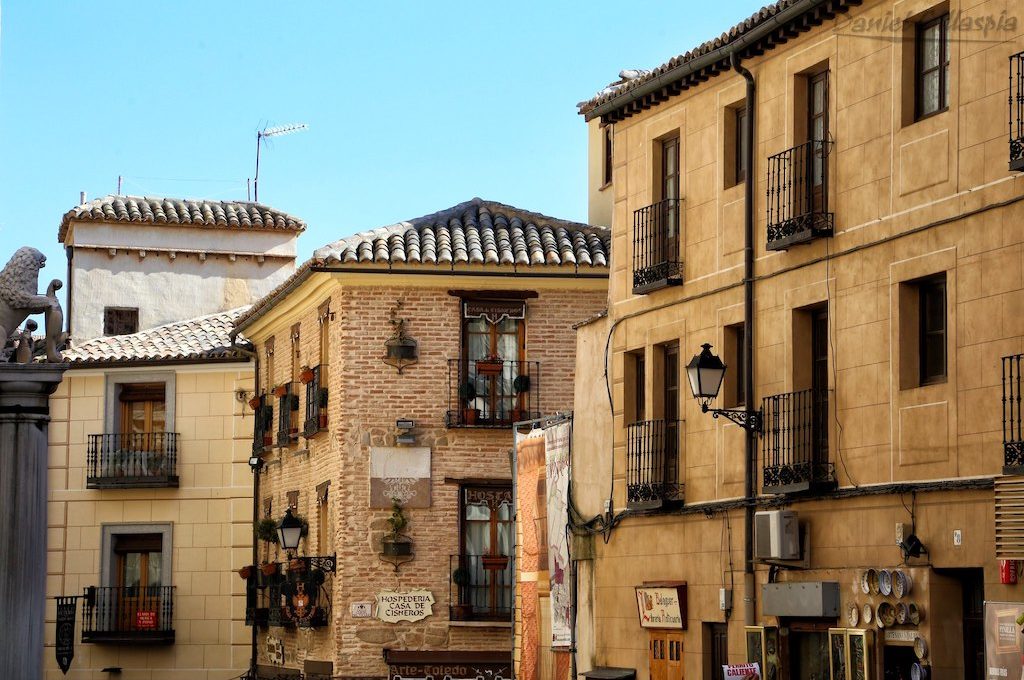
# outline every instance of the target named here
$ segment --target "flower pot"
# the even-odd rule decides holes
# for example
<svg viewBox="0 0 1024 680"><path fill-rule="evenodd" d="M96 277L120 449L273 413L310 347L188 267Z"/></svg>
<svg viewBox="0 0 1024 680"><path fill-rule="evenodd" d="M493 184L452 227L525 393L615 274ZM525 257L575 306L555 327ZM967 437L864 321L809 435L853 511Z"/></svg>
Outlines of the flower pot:
<svg viewBox="0 0 1024 680"><path fill-rule="evenodd" d="M513 408L511 411L511 420L514 422L518 422L523 420L526 413L523 409L519 408Z"/></svg>
<svg viewBox="0 0 1024 680"><path fill-rule="evenodd" d="M503 555L488 555L481 558L482 565L485 570L498 571L503 570L508 566L509 558Z"/></svg>
<svg viewBox="0 0 1024 680"><path fill-rule="evenodd" d="M298 427L291 427L289 430L290 435L294 436L292 437L297 437L298 433Z"/></svg>
<svg viewBox="0 0 1024 680"><path fill-rule="evenodd" d="M487 359L476 361L477 374L483 376L497 376L503 371L503 362L500 360L493 360Z"/></svg>
<svg viewBox="0 0 1024 680"><path fill-rule="evenodd" d="M252 398L248 402L249 407L255 411L261 404L261 398L257 396Z"/></svg>
<svg viewBox="0 0 1024 680"><path fill-rule="evenodd" d="M451 606L451 620L460 621L470 620L472 616L472 605L468 604L456 604Z"/></svg>
<svg viewBox="0 0 1024 680"><path fill-rule="evenodd" d="M288 569L289 573L301 573L305 572L306 566L305 560L298 558L294 558L290 560Z"/></svg>
<svg viewBox="0 0 1024 680"><path fill-rule="evenodd" d="M281 385L274 388L273 393L275 397L282 397L288 394L288 385Z"/></svg>
<svg viewBox="0 0 1024 680"><path fill-rule="evenodd" d="M272 576L278 573L279 567L278 563L265 563L259 568L264 576Z"/></svg>
<svg viewBox="0 0 1024 680"><path fill-rule="evenodd" d="M463 408L463 424L468 425L472 425L476 424L479 414L479 409L471 408Z"/></svg>
<svg viewBox="0 0 1024 680"><path fill-rule="evenodd" d="M328 414L324 412L319 412L319 428L323 429L327 427L328 423Z"/></svg>
<svg viewBox="0 0 1024 680"><path fill-rule="evenodd" d="M382 543L382 553L386 556L407 556L412 554L412 543L407 540L401 540L386 537Z"/></svg>
<svg viewBox="0 0 1024 680"><path fill-rule="evenodd" d="M314 377L314 371L310 368L306 367L301 370L299 376L300 382L306 384L312 381Z"/></svg>
<svg viewBox="0 0 1024 680"><path fill-rule="evenodd" d="M269 447L273 446L273 436L272 432L266 432L263 436L263 447Z"/></svg>
<svg viewBox="0 0 1024 680"><path fill-rule="evenodd" d="M237 570L237 572L242 580L247 580L251 577L253 573L253 569L252 565L248 565Z"/></svg>

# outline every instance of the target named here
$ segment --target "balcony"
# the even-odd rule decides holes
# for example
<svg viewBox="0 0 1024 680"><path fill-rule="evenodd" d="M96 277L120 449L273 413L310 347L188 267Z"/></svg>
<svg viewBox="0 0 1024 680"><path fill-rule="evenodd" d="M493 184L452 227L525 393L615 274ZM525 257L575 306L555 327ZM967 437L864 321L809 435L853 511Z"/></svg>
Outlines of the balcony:
<svg viewBox="0 0 1024 680"><path fill-rule="evenodd" d="M172 616L174 586L97 587L93 586L85 589L83 600L82 621L82 643L144 644L173 644L175 639Z"/></svg>
<svg viewBox="0 0 1024 680"><path fill-rule="evenodd" d="M511 622L514 568L511 557L498 555L450 555L449 615L451 621L478 621Z"/></svg>
<svg viewBox="0 0 1024 680"><path fill-rule="evenodd" d="M540 417L540 362L519 361L451 359L448 363L448 410L446 414L447 427L484 428L507 428L517 421Z"/></svg>
<svg viewBox="0 0 1024 680"><path fill-rule="evenodd" d="M832 145L831 141L811 140L768 158L767 207L767 249L778 251L822 237L831 236L833 232L834 214L828 211L828 158Z"/></svg>
<svg viewBox="0 0 1024 680"><path fill-rule="evenodd" d="M634 211L633 261L633 294L645 294L664 287L682 284L683 268L679 253L681 244L682 203L680 199L668 199Z"/></svg>
<svg viewBox="0 0 1024 680"><path fill-rule="evenodd" d="M627 506L632 509L654 509L681 503L683 499L682 487L678 482L679 458L679 422L660 420L639 421L627 426Z"/></svg>
<svg viewBox="0 0 1024 680"><path fill-rule="evenodd" d="M289 446L298 439L298 419L299 399L298 395L293 393L293 383L289 382L275 389L275 394L278 398L278 420L277 445L282 447Z"/></svg>
<svg viewBox="0 0 1024 680"><path fill-rule="evenodd" d="M254 417L253 454L258 456L273 446L273 406L270 399L267 395L262 395L257 398L259 403L254 407Z"/></svg>
<svg viewBox="0 0 1024 680"><path fill-rule="evenodd" d="M1010 56L1009 107L1009 170L1014 171L1024 170L1024 51Z"/></svg>
<svg viewBox="0 0 1024 680"><path fill-rule="evenodd" d="M1022 426L1022 412L1021 371L1024 354L1002 357L1002 390L1004 463L1003 474L1024 475L1024 426Z"/></svg>
<svg viewBox="0 0 1024 680"><path fill-rule="evenodd" d="M828 432L829 400L828 391L810 389L766 397L763 401L763 489L765 493L786 494L805 492L817 492L834 489L836 484L833 464L829 462L829 439Z"/></svg>
<svg viewBox="0 0 1024 680"><path fill-rule="evenodd" d="M177 487L179 482L176 468L178 433L159 432L155 433L134 433L89 435L87 454L87 488L97 489Z"/></svg>
<svg viewBox="0 0 1024 680"><path fill-rule="evenodd" d="M305 420L303 430L303 436L309 438L326 429L327 425L327 388L321 386L321 366L311 368L312 378L306 384Z"/></svg>

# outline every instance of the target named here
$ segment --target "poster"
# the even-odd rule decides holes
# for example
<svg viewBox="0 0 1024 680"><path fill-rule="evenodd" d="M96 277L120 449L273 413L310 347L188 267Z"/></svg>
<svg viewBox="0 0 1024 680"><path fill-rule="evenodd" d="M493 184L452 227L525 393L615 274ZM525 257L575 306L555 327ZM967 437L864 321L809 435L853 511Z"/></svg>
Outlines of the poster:
<svg viewBox="0 0 1024 680"><path fill-rule="evenodd" d="M557 648L571 646L572 639L571 624L571 569L569 552L568 521L569 441L571 428L567 422L546 428L544 433L545 445L547 504L548 561L552 634L551 646Z"/></svg>
<svg viewBox="0 0 1024 680"><path fill-rule="evenodd" d="M542 572L547 569L546 544L546 524L545 441L542 430L538 429L528 435L516 434L516 485L521 490L516 497L516 517L519 535L516 593L519 600L515 623L522 631L519 640L520 649L516 659L515 677L519 680L537 680L540 676L541 616L537 579L547 577Z"/></svg>
<svg viewBox="0 0 1024 680"><path fill-rule="evenodd" d="M1022 629L1024 625L1024 602L986 602L984 623L985 637L986 680L1021 680L1024 676L1024 665L1021 660L1024 653Z"/></svg>
<svg viewBox="0 0 1024 680"><path fill-rule="evenodd" d="M726 680L760 680L761 676L759 663L746 663L744 664L737 664L723 665L723 678Z"/></svg>

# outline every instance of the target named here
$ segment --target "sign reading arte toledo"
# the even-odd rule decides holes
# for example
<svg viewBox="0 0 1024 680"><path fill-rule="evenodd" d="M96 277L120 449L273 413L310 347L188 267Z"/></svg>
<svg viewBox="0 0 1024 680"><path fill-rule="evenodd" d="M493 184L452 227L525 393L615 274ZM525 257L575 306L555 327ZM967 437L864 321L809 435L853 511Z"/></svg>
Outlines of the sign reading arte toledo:
<svg viewBox="0 0 1024 680"><path fill-rule="evenodd" d="M394 623L401 621L418 621L432 615L432 605L435 601L431 592L426 590L417 590L405 592L384 591L377 594L377 618L385 622Z"/></svg>

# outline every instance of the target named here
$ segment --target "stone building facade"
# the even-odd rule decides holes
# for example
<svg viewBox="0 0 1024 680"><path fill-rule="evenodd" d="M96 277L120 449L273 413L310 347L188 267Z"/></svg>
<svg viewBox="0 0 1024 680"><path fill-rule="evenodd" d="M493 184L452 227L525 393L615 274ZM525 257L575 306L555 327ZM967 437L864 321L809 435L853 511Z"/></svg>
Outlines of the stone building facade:
<svg viewBox="0 0 1024 680"><path fill-rule="evenodd" d="M758 661L766 677L840 677L857 665L867 678L908 677L912 663L923 664L936 677L985 678L983 602L1020 602L1021 586L1008 584L1009 561L1024 556L1007 517L1021 471L1017 367L1024 344L1024 180L1009 167L1020 158L1019 107L1006 110L1018 87L1022 4L912 0L905 2L780 2L651 72L628 72L580 109L592 127L613 129L614 147L595 154L611 165L611 183L591 187L592 200L613 200L609 313L578 331L574 502L592 523L578 532L596 534L593 559L579 561L578 660L580 671L599 666L634 668L639 679L721 678L721 664ZM727 364L724 383L710 408L762 411L765 420L751 460L752 494L746 489L746 430L725 417L713 418L692 398L685 367L705 342ZM752 209L752 393L744 384L744 225L747 206ZM664 625L643 620L651 600L679 598L685 582L681 620ZM885 579L911 575L914 588L902 598L886 593ZM922 613L915 624L887 620L912 604ZM749 514L784 509L775 529ZM763 540L796 539L795 554ZM747 107L746 69L754 84L752 112ZM922 659L912 649L917 637L928 645ZM612 398L609 408L603 369L607 361ZM753 145L743 138L747 121L753 121Z"/></svg>
<svg viewBox="0 0 1024 680"><path fill-rule="evenodd" d="M261 541L256 567L280 562L277 573L256 576L249 587L249 619L259 627L258 666L261 677L302 671L344 677L421 677L442 668L453 677L509 667L511 646L511 425L550 412L572 410L575 338L572 325L604 305L607 281L607 231L476 199L438 213L354 236L323 247L295 275L241 318L236 328L256 344L258 390L270 407L253 443L261 471L256 500L261 518L279 521L288 509L304 519L309 531L296 552L305 560L290 561L279 545ZM396 498L407 521L397 540L407 548L384 548L395 543L389 523ZM317 592L314 614L298 610L299 583Z"/></svg>

